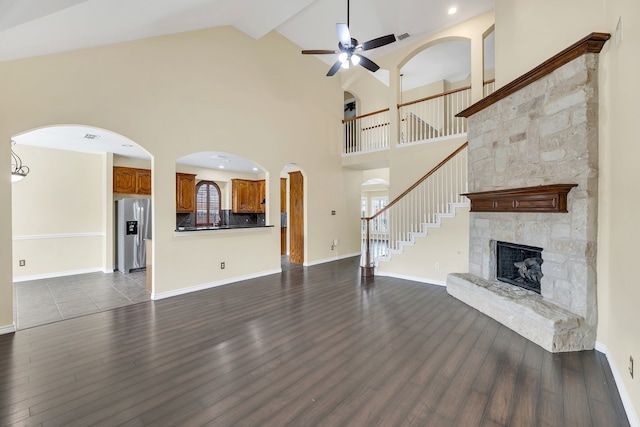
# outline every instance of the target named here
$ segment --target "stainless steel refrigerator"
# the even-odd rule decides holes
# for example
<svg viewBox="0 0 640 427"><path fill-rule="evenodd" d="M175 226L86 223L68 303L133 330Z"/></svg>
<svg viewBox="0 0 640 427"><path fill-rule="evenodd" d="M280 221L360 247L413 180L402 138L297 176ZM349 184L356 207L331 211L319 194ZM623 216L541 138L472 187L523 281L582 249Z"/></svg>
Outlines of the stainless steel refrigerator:
<svg viewBox="0 0 640 427"><path fill-rule="evenodd" d="M127 198L116 201L116 259L117 269L122 272L128 273L132 270L143 268L146 266L146 256L145 239L151 239L151 200L147 199L141 199Z"/></svg>

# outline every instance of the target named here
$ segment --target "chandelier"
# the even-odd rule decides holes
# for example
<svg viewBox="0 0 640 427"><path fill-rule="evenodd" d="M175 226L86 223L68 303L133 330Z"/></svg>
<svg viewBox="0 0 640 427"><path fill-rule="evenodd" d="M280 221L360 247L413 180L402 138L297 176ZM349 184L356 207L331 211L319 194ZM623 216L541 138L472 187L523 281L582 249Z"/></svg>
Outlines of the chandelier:
<svg viewBox="0 0 640 427"><path fill-rule="evenodd" d="M12 161L11 168L11 182L16 182L21 180L26 177L29 172L29 168L23 165L20 157L11 149L11 157ZM15 141L11 140L11 144L14 145L16 144Z"/></svg>

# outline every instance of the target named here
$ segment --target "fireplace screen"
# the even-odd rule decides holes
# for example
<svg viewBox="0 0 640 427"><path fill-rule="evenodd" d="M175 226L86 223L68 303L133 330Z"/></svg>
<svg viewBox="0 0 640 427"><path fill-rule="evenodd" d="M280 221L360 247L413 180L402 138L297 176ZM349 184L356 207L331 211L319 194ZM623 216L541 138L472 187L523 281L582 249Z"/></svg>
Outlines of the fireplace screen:
<svg viewBox="0 0 640 427"><path fill-rule="evenodd" d="M497 241L496 250L496 276L498 280L505 282L539 293L541 292L540 281L543 275L541 270L541 266L543 262L541 253L543 249L535 247Z"/></svg>

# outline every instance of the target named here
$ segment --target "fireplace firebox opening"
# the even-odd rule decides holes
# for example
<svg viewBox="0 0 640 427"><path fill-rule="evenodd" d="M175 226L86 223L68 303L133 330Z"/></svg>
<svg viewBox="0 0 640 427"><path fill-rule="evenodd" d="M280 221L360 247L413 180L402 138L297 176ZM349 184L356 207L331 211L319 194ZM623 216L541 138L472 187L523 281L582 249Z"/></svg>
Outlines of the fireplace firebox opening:
<svg viewBox="0 0 640 427"><path fill-rule="evenodd" d="M539 294L541 293L540 281L543 276L541 266L543 262L542 255L542 248L497 241L496 244L496 278L500 281L512 284L535 292Z"/></svg>

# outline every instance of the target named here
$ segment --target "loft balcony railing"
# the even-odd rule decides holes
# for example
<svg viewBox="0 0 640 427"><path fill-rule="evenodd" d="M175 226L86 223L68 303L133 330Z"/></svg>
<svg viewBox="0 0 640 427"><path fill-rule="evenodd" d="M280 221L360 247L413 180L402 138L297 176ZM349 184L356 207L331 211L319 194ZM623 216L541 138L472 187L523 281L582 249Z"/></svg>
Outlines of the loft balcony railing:
<svg viewBox="0 0 640 427"><path fill-rule="evenodd" d="M470 106L471 96L471 87L467 87L416 100L398 105L401 132L399 145L423 142L439 138L450 137L465 134L467 130L466 118L454 117L459 112Z"/></svg>
<svg viewBox="0 0 640 427"><path fill-rule="evenodd" d="M495 79L491 79L483 82L483 97L486 97L495 91Z"/></svg>
<svg viewBox="0 0 640 427"><path fill-rule="evenodd" d="M343 154L347 155L352 154L359 154L387 149L389 148L390 135L389 108L348 119L342 121L345 135L344 143Z"/></svg>
<svg viewBox="0 0 640 427"><path fill-rule="evenodd" d="M462 194L467 192L467 142L457 149L403 193L374 215L370 217L362 217L362 260L361 264L363 275L371 275L378 259L388 259L392 253L400 253L402 245L412 242L415 235L425 235L428 225L439 224L441 216L451 214L454 206L467 205L468 201Z"/></svg>

